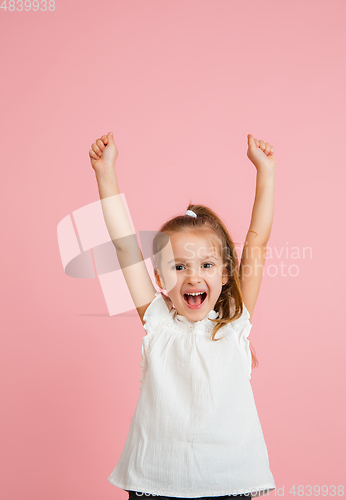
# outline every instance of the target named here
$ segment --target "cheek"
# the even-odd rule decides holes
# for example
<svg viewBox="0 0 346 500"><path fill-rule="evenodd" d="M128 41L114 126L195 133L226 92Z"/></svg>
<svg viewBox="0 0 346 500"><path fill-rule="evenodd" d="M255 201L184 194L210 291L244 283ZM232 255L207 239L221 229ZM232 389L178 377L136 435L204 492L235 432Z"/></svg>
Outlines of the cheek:
<svg viewBox="0 0 346 500"><path fill-rule="evenodd" d="M212 281L215 283L222 280L222 268L218 268L214 267L212 268L206 269L205 273L205 277L211 281Z"/></svg>
<svg viewBox="0 0 346 500"><path fill-rule="evenodd" d="M173 272L169 273L166 273L164 278L165 283L165 287L167 291L172 291L178 284L177 274Z"/></svg>

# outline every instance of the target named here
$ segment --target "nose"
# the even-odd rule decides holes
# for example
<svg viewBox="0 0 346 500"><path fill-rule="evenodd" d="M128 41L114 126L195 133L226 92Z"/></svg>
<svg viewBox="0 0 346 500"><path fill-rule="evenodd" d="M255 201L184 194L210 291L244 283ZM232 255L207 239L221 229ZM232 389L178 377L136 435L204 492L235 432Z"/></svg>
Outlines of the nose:
<svg viewBox="0 0 346 500"><path fill-rule="evenodd" d="M186 279L187 282L191 284L195 284L201 282L202 280L203 279L199 276L199 272L198 268L197 271L190 269L188 275Z"/></svg>

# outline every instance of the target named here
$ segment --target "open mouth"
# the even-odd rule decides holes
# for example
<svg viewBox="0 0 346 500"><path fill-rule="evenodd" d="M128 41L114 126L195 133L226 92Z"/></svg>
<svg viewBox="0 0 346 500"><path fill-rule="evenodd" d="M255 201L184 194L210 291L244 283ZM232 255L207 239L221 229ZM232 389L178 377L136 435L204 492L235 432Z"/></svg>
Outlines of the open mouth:
<svg viewBox="0 0 346 500"><path fill-rule="evenodd" d="M204 293L199 293L195 295L192 295L187 293L183 295L184 301L190 308L197 308L201 306L205 300L207 296L207 292L202 292Z"/></svg>

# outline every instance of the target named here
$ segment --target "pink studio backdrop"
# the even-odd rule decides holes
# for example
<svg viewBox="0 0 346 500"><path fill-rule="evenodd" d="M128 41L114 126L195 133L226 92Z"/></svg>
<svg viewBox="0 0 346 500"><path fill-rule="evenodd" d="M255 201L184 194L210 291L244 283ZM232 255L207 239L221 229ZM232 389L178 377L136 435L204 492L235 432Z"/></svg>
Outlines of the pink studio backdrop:
<svg viewBox="0 0 346 500"><path fill-rule="evenodd" d="M255 169L246 156L248 132L274 145L277 161L275 215L269 246L274 255L267 260L250 336L261 366L253 370L251 382L277 488L286 498L294 498L291 487L309 494L308 484L316 488L338 486L345 484L345 326L344 322L345 244L345 29L345 1L278 1L140 0L91 2L56 0L55 10L45 11L2 9L0 13L1 57L2 268L1 281L1 497L7 500L63 500L127 499L126 493L106 481L121 455L140 390L140 347L145 332L135 310L110 317L98 279L74 279L64 273L57 240L57 226L64 217L99 199L96 181L87 152L98 137L112 130L119 150L116 166L120 189L124 193L137 232L155 230L168 218L185 212L189 202L207 204L223 218L240 250L250 222L255 190Z"/></svg>

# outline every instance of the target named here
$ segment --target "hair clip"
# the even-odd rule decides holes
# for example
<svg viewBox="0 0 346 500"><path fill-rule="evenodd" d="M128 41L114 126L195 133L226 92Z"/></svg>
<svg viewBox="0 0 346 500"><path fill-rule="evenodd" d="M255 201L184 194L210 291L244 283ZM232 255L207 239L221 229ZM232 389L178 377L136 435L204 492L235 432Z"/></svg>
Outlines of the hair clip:
<svg viewBox="0 0 346 500"><path fill-rule="evenodd" d="M196 218L198 216L191 210L187 210L184 215L188 215Z"/></svg>

